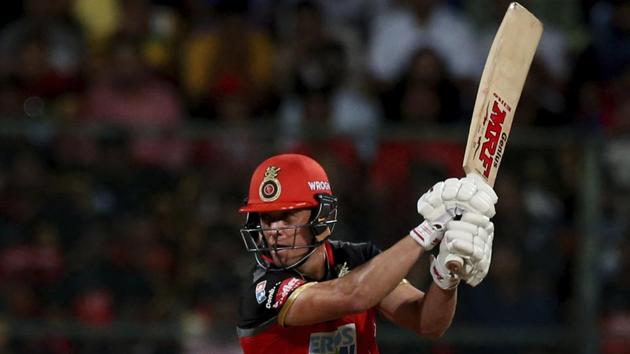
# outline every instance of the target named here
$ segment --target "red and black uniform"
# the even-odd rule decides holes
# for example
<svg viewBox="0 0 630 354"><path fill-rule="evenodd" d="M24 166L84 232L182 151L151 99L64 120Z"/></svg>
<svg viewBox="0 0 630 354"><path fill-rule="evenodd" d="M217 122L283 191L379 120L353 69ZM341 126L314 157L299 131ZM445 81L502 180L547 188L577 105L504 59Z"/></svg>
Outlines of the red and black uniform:
<svg viewBox="0 0 630 354"><path fill-rule="evenodd" d="M283 326L286 313L301 291L314 284L314 280L305 278L295 270L267 271L258 266L254 269L252 282L246 286L241 298L237 331L245 354L338 354L379 354L376 339L376 308L359 313L344 316L338 319L307 326ZM330 280L342 276L377 255L380 251L370 243L351 243L331 240L325 242L327 261L327 270L325 278L318 281Z"/></svg>

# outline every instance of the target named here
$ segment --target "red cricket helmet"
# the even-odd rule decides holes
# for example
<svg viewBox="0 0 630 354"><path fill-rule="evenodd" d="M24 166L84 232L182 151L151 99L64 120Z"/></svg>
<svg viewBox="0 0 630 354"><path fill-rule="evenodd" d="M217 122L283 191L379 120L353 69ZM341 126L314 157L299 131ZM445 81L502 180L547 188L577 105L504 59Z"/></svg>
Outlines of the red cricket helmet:
<svg viewBox="0 0 630 354"><path fill-rule="evenodd" d="M328 178L322 166L310 157L297 154L281 154L270 158L264 161L256 168L251 179L247 204L240 208L238 212L247 213L245 224L241 231L241 236L248 252L254 253L257 264L266 269L290 269L303 263L316 249L323 242L330 236L337 221L337 198L332 194ZM259 213L309 208L313 210L308 224L291 226L296 230L303 227L308 227L314 237L312 243L308 245L296 247L295 242L296 233L294 233L294 242L292 246L280 247L276 246L270 247L265 240L260 222ZM271 253L283 249L311 249L294 263L282 266L272 266Z"/></svg>
<svg viewBox="0 0 630 354"><path fill-rule="evenodd" d="M238 212L264 212L308 208L313 208L319 206L320 202L317 198L318 194L332 195L328 176L320 164L308 156L297 154L281 154L269 158L261 163L254 172L251 179L247 204L240 208Z"/></svg>

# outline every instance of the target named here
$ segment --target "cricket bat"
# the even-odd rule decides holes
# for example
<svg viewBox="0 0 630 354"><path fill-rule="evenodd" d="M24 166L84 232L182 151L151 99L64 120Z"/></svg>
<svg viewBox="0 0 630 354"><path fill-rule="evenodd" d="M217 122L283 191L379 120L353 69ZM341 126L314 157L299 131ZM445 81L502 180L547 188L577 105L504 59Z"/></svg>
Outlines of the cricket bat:
<svg viewBox="0 0 630 354"><path fill-rule="evenodd" d="M517 106L530 66L543 31L543 25L538 19L520 4L513 2L509 6L496 34L487 58L481 78L474 106L463 162L463 168L467 176L484 179L490 186L494 186L496 177L504 152ZM463 261L459 256L449 255L446 260L449 269L456 274L463 265Z"/></svg>

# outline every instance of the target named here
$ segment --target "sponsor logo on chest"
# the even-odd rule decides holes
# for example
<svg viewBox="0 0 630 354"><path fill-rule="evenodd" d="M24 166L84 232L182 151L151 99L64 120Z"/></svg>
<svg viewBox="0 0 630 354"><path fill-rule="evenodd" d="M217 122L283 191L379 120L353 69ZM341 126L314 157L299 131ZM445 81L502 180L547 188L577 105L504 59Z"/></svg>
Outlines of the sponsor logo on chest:
<svg viewBox="0 0 630 354"><path fill-rule="evenodd" d="M351 323L340 326L336 330L328 332L322 332L312 333L309 340L309 354L357 354L356 341L356 327L354 323Z"/></svg>
<svg viewBox="0 0 630 354"><path fill-rule="evenodd" d="M271 309L272 307L272 303L274 299L274 294L276 290L276 287L272 287L269 291L267 296L267 300L265 304L265 306L267 309ZM276 286L279 285L279 281L276 285Z"/></svg>
<svg viewBox="0 0 630 354"><path fill-rule="evenodd" d="M265 293L265 289L267 281L266 280L258 283L255 288L255 296L258 303L259 304L260 304L265 301L266 297Z"/></svg>

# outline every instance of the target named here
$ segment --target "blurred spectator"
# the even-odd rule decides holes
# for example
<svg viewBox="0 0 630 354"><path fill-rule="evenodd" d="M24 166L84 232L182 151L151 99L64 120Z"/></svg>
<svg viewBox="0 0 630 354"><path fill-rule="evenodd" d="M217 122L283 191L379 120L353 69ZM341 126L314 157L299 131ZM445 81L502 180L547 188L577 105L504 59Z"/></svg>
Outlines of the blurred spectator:
<svg viewBox="0 0 630 354"><path fill-rule="evenodd" d="M193 114L214 118L224 121L246 120L253 116L264 114L269 107L271 92L273 47L269 36L264 30L255 28L248 22L246 17L247 5L245 1L220 0L217 7L216 23L211 23L211 29L191 33L186 43L183 55L182 80Z"/></svg>
<svg viewBox="0 0 630 354"><path fill-rule="evenodd" d="M0 34L0 78L5 84L4 98L11 101L8 110L15 117L27 116L33 118L41 118L46 115L63 117L74 112L76 106L77 94L82 88L80 74L85 52L83 37L79 27L75 24L69 14L69 1L55 1L29 0L24 2L24 15L6 26ZM15 106L19 102L24 108L20 113ZM15 108L10 108L12 103Z"/></svg>
<svg viewBox="0 0 630 354"><path fill-rule="evenodd" d="M392 0L352 0L336 1L312 0L322 9L322 18L326 23L326 27L335 31L349 31L356 32L362 40L367 37L368 25L372 18L387 7ZM282 1L291 7L305 0L284 0Z"/></svg>
<svg viewBox="0 0 630 354"><path fill-rule="evenodd" d="M384 248L418 221L414 199L440 178L462 175L463 140L426 139L414 136L415 129L444 129L444 123L467 122L483 61L508 1L414 0L186 0L29 0L5 4L0 35L0 300L0 353L71 353L239 353L234 331L236 281L252 261L242 251L237 230L244 220L237 212L249 177L242 172L269 155L287 150L309 154L323 162L334 181L344 222L334 229L338 239L353 240L352 229ZM533 125L564 125L562 132L570 132L574 122L610 134L603 145L601 253L601 351L607 354L628 352L628 236L630 145L623 137L630 130L628 2L620 0L583 0L584 24L592 35L583 49L579 30L570 31L551 20L576 16L559 2L529 2L546 29L519 104L519 123ZM557 325L568 329L574 314L578 229L583 164L581 144L535 148L528 142L510 147L495 187L500 198L492 273L481 288L459 293L467 311L457 314L458 324L506 328ZM426 265L418 265L408 279L421 283L429 281ZM88 125L48 125L35 121L51 114L67 123L84 122ZM184 118L186 112L215 121L199 129ZM394 339L387 346L395 353L418 350L417 344L400 344ZM469 26L474 10L485 14L478 34ZM433 351L470 352L458 344L448 348L425 343ZM389 133L384 122L394 123L408 139ZM17 118L29 128L16 127L7 118ZM61 331L51 334L30 332L38 329ZM380 103L366 89L376 89ZM558 14L536 11L541 6ZM507 353L521 348L498 348ZM484 354L497 348L482 347Z"/></svg>
<svg viewBox="0 0 630 354"><path fill-rule="evenodd" d="M33 33L42 33L42 42L46 43L45 50L45 62L52 69L65 75L75 74L79 71L85 49L82 34L79 28L72 20L69 14L70 1L24 0L24 15L4 28L0 34L0 72L1 76L11 73L19 62L19 51L29 39Z"/></svg>
<svg viewBox="0 0 630 354"><path fill-rule="evenodd" d="M279 45L276 51L275 75L281 93L293 92L295 76L301 74L298 72L307 70L310 57L319 55L319 51L334 43L343 47L346 59L346 79L352 86L362 86L365 74L364 43L365 34L362 34L357 26L351 26L345 21L341 12L334 12L342 18L332 16L332 12L339 10L336 6L342 7L347 6L351 8L358 4L353 1L336 2L311 0L284 0L285 5L276 10L280 27L278 31ZM362 19L365 14L361 11L357 11L354 15ZM363 0L363 9L368 8Z"/></svg>
<svg viewBox="0 0 630 354"><path fill-rule="evenodd" d="M152 68L158 69L163 68L165 64L173 64L175 51L171 48L180 28L181 23L177 9L166 4L157 4L161 1L135 0L126 1L114 0L74 0L73 13L77 20L83 27L92 49L97 51L107 44L108 38L117 34L123 34L127 36L138 38L144 40L143 52ZM174 66L167 69L172 70Z"/></svg>
<svg viewBox="0 0 630 354"><path fill-rule="evenodd" d="M386 84L397 78L402 72L414 53L420 48L427 47L434 49L446 61L446 68L458 80L477 77L482 70L474 59L478 57L478 39L469 24L466 18L449 6L447 2L442 0L400 0L401 5L392 8L376 17L372 26L369 42L368 63L370 74L378 81Z"/></svg>
<svg viewBox="0 0 630 354"><path fill-rule="evenodd" d="M98 48L106 43L107 38L115 34L117 29L118 24L121 13L119 4L122 2L118 0L74 0L72 10L73 14L77 21L82 27L85 33L86 41L91 49Z"/></svg>
<svg viewBox="0 0 630 354"><path fill-rule="evenodd" d="M567 114L566 109L566 101L564 91L565 90L564 81L554 78L545 65L544 61L539 58L534 58L520 99L518 104L519 120L524 125L547 126L559 126L573 123L573 117Z"/></svg>
<svg viewBox="0 0 630 354"><path fill-rule="evenodd" d="M413 55L404 73L393 88L382 95L386 112L386 119L411 125L424 126L460 121L462 114L459 89L455 85L445 68L445 64L441 57L433 50L429 48L420 48Z"/></svg>
<svg viewBox="0 0 630 354"><path fill-rule="evenodd" d="M128 1L108 0L98 0L95 7L92 1L84 1L80 0L75 3L75 15L85 29L90 40L90 49L87 72L88 77L98 77L100 73L107 70L107 48L112 38L129 37L137 41L144 62L154 73L177 84L179 78L177 72L179 62L178 51L182 24L176 11L166 6L157 6L146 0L132 0Z"/></svg>
<svg viewBox="0 0 630 354"><path fill-rule="evenodd" d="M320 6L315 1L299 1L291 6L285 15L289 18L293 19L282 32L282 44L278 46L275 67L278 85L281 93L288 94L316 85L321 86L333 79L339 70L333 71L328 67L335 65L340 65L333 60L338 58L330 58L325 64L329 66L324 68L316 66L323 60L316 58L325 56L328 50L333 46L341 47L344 53L343 43L325 26Z"/></svg>
<svg viewBox="0 0 630 354"><path fill-rule="evenodd" d="M140 48L148 67L172 80L176 80L177 64L178 60L175 56L179 49L177 45L179 33L179 19L174 11L165 6L155 6L148 0L126 0L120 2L120 19L117 30L119 34L140 40Z"/></svg>
<svg viewBox="0 0 630 354"><path fill-rule="evenodd" d="M63 118L68 114L72 114L76 105L77 95L82 86L78 76L56 70L47 62L46 54L48 50L48 44L45 40L44 32L34 32L31 37L25 38L19 50L14 76L18 82L20 99L23 103L25 115L31 118L42 118L46 114ZM63 108L67 98L70 98L72 107L69 111Z"/></svg>
<svg viewBox="0 0 630 354"><path fill-rule="evenodd" d="M321 10L314 2L301 2L296 5L296 26L294 33L301 34L287 45L286 52L277 65L285 74L286 96L279 109L279 119L284 131L283 143L288 145L302 139L312 132L329 130L331 134L346 136L353 140L360 158L365 161L370 160L374 154L377 130L381 117L378 107L365 95L348 80L348 59L346 51L342 43L327 34L324 29L321 16Z"/></svg>
<svg viewBox="0 0 630 354"><path fill-rule="evenodd" d="M390 5L398 0L357 0L335 1L324 1L320 0L324 12L324 16L327 22L336 26L356 28L354 29L359 31L361 38L366 38L369 30L369 24L378 14L384 12Z"/></svg>
<svg viewBox="0 0 630 354"><path fill-rule="evenodd" d="M589 24L591 28L593 36L590 45L582 55L582 60L586 60L586 65L591 65L590 70L580 73L602 81L607 81L617 78L627 67L630 60L630 5L627 1L621 0L602 1L595 2L590 12Z"/></svg>
<svg viewBox="0 0 630 354"><path fill-rule="evenodd" d="M630 60L630 6L627 1L617 0L596 2L589 14L589 27L592 37L587 47L577 56L569 85L570 89L568 96L570 113L574 115L577 122L590 127L602 127L610 129L616 126L617 116L615 112L623 113L626 106L623 95L617 95L611 92L611 83L617 80L624 82ZM622 128L624 119L622 113L620 120Z"/></svg>
<svg viewBox="0 0 630 354"><path fill-rule="evenodd" d="M137 160L143 163L153 164L158 163L168 166L180 166L185 158L186 148L184 142L174 135L173 128L179 127L183 120L183 113L177 93L171 85L152 74L147 68L140 51L140 44L136 39L126 36L112 37L108 58L106 75L93 83L87 93L84 110L85 119L118 126L138 132L145 131L132 142L132 153Z"/></svg>

